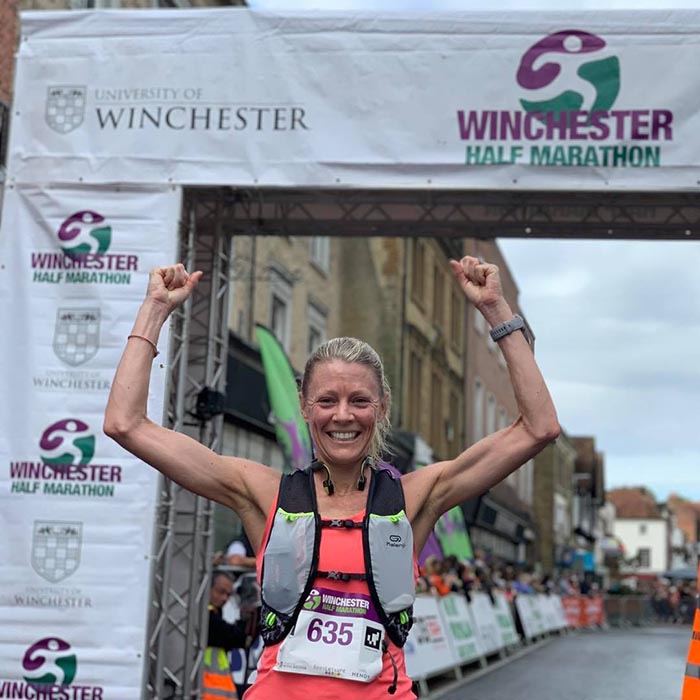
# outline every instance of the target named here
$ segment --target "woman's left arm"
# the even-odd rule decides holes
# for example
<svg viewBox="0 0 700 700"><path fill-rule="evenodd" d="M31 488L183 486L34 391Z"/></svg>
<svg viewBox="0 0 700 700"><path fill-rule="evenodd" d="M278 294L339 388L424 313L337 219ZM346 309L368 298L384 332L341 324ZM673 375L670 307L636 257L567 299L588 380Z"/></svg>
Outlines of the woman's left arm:
<svg viewBox="0 0 700 700"><path fill-rule="evenodd" d="M537 454L560 434L560 427L552 400L529 343L522 332L514 331L497 341L505 358L520 415L511 425L480 440L453 459L437 463L406 475L403 479L409 513L412 521L417 551L444 512L470 498L483 494ZM502 294L498 268L472 257L464 257L459 263L451 261L453 271L466 296L483 315L492 328L513 319L514 315Z"/></svg>

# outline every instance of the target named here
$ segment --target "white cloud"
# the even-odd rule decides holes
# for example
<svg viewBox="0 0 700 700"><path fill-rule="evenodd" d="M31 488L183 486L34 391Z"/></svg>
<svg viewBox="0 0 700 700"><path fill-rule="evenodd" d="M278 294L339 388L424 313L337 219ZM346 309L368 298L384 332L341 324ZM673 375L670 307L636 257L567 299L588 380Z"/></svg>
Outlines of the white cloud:
<svg viewBox="0 0 700 700"><path fill-rule="evenodd" d="M537 336L537 358L549 383L563 427L569 434L594 434L599 449L605 453L608 485L646 484L662 499L672 489L690 497L700 497L697 473L700 462L700 364L697 357L700 344L700 246L695 242L658 242L531 240L500 240L500 244L521 291L521 304ZM564 280L561 293L557 288L556 280Z"/></svg>

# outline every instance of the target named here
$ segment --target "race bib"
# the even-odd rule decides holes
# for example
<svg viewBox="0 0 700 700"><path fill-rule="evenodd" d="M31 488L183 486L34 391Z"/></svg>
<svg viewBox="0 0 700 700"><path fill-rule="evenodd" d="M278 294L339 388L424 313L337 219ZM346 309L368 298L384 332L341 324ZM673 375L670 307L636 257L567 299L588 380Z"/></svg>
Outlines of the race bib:
<svg viewBox="0 0 700 700"><path fill-rule="evenodd" d="M340 678L369 683L380 674L382 669L382 650L384 631L369 596L357 593L340 593L331 589L318 587L311 590L293 629L280 645L275 670L285 672Z"/></svg>

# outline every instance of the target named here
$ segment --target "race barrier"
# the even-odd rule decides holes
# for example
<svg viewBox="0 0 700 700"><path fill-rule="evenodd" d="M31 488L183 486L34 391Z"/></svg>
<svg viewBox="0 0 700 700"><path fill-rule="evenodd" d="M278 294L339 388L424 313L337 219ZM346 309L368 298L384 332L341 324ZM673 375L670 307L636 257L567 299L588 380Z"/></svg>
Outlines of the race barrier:
<svg viewBox="0 0 700 700"><path fill-rule="evenodd" d="M485 667L490 661L497 661L528 643L571 628L585 628L602 627L605 623L605 602L602 596L589 597L536 594L519 594L511 604L502 591L493 590L491 596L484 592L472 592L469 599L461 593L451 593L445 596L422 594L417 596L414 606L414 623L404 648L407 674L419 685L421 697L429 694L428 680L440 676L452 675L456 681L461 679L468 667ZM237 649L232 650L229 655L233 677L237 685L253 682L257 662L262 651L262 643L258 637L247 652ZM226 620L232 622L240 616L235 601L232 597L224 607L223 613Z"/></svg>
<svg viewBox="0 0 700 700"><path fill-rule="evenodd" d="M568 624L571 628L576 628L602 626L606 622L603 596L584 597L578 596L567 596L562 598L562 602Z"/></svg>
<svg viewBox="0 0 700 700"><path fill-rule="evenodd" d="M463 667L474 665L485 666L492 658L497 660L526 643L574 627L601 626L604 622L603 597L565 597L544 594L518 595L512 604L501 591L493 591L493 599L484 592L472 593L469 601L463 594L453 593L443 597L422 594L417 597L414 607L415 621L405 647L406 666L409 676L418 683L422 696L428 693L427 679L451 673L457 680L463 676Z"/></svg>

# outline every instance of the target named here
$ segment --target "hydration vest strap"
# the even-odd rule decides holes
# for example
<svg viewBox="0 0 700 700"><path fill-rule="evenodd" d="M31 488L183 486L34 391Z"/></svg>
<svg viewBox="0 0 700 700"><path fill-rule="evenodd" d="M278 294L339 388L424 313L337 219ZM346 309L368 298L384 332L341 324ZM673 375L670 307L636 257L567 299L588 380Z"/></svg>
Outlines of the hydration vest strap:
<svg viewBox="0 0 700 700"><path fill-rule="evenodd" d="M321 520L321 524L323 527L334 528L346 528L350 529L355 528L363 528L363 522L356 522L352 520L348 519L331 519L329 520Z"/></svg>
<svg viewBox="0 0 700 700"><path fill-rule="evenodd" d="M362 573L346 573L334 571L317 571L316 575L320 577L346 582L352 580L366 580L367 578L366 574Z"/></svg>

